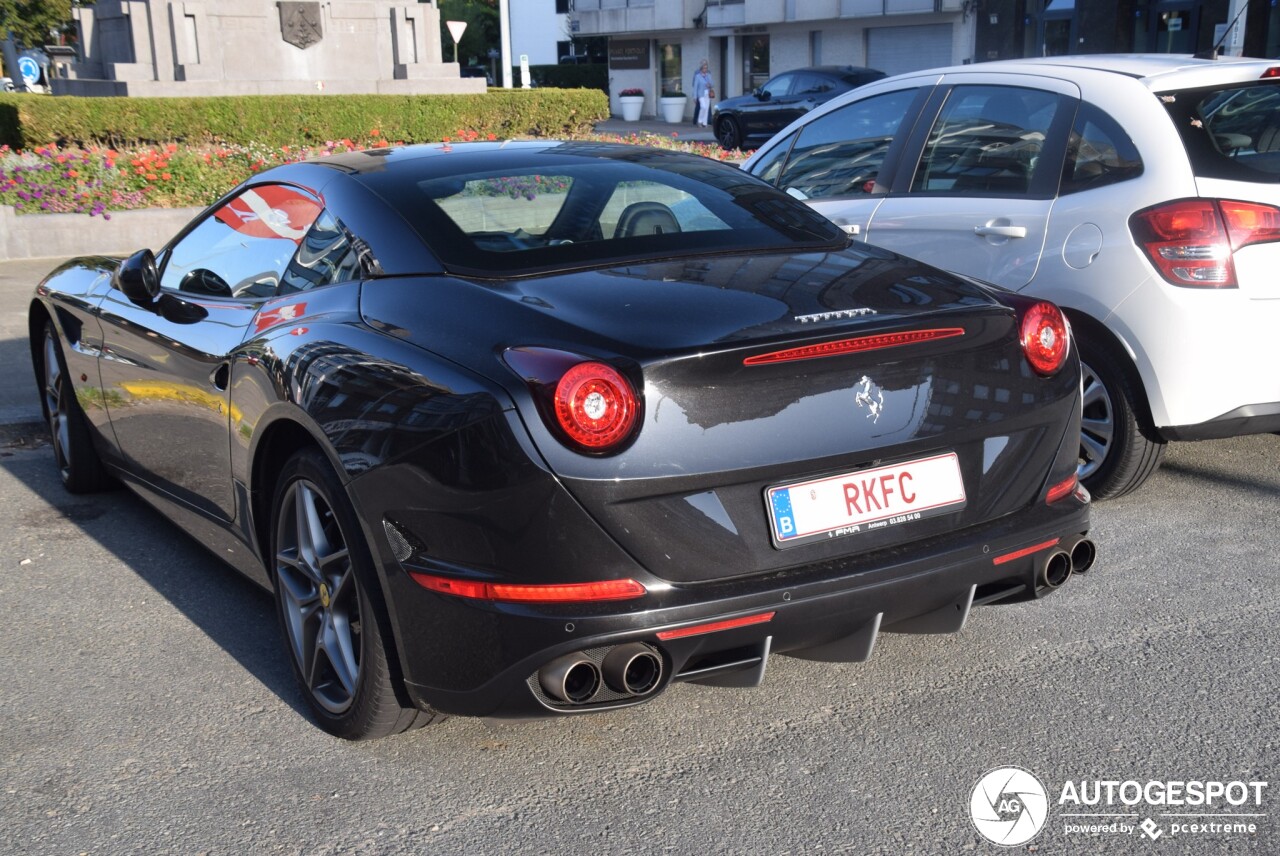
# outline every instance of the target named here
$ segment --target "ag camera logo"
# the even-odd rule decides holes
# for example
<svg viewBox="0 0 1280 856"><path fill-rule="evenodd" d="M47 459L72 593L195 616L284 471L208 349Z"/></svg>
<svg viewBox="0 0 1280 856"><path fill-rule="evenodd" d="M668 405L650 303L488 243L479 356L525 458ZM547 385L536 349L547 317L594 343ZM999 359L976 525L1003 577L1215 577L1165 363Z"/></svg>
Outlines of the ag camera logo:
<svg viewBox="0 0 1280 856"><path fill-rule="evenodd" d="M1048 801L1046 787L1035 775L1020 767L1007 766L995 768L985 773L975 784L970 796L970 815L976 830L990 842L1003 846L1017 846L1027 843L1036 837L1045 824L1048 812Z"/></svg>

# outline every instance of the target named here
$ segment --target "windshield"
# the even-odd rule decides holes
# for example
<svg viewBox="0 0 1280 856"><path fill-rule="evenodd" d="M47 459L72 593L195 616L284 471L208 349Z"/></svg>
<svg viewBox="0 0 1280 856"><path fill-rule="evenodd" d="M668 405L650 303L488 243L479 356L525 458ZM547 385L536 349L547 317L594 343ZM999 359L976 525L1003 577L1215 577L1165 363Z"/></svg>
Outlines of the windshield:
<svg viewBox="0 0 1280 856"><path fill-rule="evenodd" d="M1203 177L1274 183L1280 182L1280 78L1262 81L1164 94L1161 97L1180 134L1196 174Z"/></svg>
<svg viewBox="0 0 1280 856"><path fill-rule="evenodd" d="M571 157L542 152L479 153L450 162L459 168L442 177L436 160L430 175L417 178L398 170L396 182L374 173L365 180L406 218L448 270L473 274L507 276L646 259L738 251L836 249L848 243L845 235L817 213L738 169L706 159L635 148L630 153L608 148L606 156L587 155L583 147L566 147Z"/></svg>

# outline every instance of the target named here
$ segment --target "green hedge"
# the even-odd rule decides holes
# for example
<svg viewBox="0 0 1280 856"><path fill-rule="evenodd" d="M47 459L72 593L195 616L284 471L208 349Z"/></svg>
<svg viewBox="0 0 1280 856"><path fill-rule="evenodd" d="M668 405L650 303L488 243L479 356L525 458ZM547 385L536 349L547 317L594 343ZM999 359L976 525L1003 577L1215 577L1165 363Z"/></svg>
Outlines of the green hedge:
<svg viewBox="0 0 1280 856"><path fill-rule="evenodd" d="M609 117L607 97L597 89L540 89L528 90L491 89L483 95L379 95L333 96L308 95L188 98L90 98L0 94L0 143L19 149L47 145L101 145L117 147L175 142L193 144L220 142L274 146L324 143L328 140L367 138L375 128L389 141L422 142L457 136L460 131L505 138L531 136L552 138L589 132L595 123Z"/></svg>

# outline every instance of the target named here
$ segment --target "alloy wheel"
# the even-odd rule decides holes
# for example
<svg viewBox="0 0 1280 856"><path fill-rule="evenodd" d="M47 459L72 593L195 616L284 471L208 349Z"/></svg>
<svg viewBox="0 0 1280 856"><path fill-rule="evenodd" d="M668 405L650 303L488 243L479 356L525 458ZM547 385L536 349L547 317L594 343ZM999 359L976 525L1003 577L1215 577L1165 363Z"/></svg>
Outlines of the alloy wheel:
<svg viewBox="0 0 1280 856"><path fill-rule="evenodd" d="M1098 375L1088 364L1081 362L1082 410L1081 437L1077 476L1082 480L1093 476L1100 468L1112 450L1116 427L1114 407L1111 394Z"/></svg>
<svg viewBox="0 0 1280 856"><path fill-rule="evenodd" d="M69 478L69 468L70 426L66 390L57 343L51 332L46 332L44 343L44 393L50 432L56 462L64 482Z"/></svg>
<svg viewBox="0 0 1280 856"><path fill-rule="evenodd" d="M306 479L297 479L290 485L280 507L277 522L276 572L289 646L307 688L318 705L336 716L350 708L357 694L361 665L361 604L346 539L322 490Z"/></svg>

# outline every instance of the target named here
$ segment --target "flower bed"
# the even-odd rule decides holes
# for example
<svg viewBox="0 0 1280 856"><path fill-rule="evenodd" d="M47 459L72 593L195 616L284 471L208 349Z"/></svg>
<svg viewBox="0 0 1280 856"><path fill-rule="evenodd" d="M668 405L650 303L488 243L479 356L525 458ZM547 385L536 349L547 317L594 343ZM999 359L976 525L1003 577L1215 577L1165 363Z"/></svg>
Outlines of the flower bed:
<svg viewBox="0 0 1280 856"><path fill-rule="evenodd" d="M0 145L0 205L11 205L18 214L81 213L110 219L110 211L162 207L205 206L254 173L279 164L347 152L404 144L387 140L376 127L360 139L343 139L312 146L219 145L181 146L172 143L161 146L117 150L108 148L68 149L47 146L21 152ZM726 152L716 144L681 140L678 135L634 134L628 135L590 134L573 137L600 142L615 142L675 149L719 160L741 160L746 154L740 151ZM444 138L442 142L466 142L497 139L494 135L462 130Z"/></svg>

